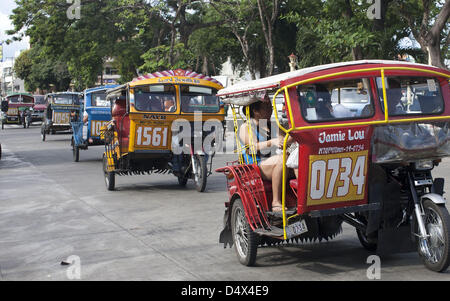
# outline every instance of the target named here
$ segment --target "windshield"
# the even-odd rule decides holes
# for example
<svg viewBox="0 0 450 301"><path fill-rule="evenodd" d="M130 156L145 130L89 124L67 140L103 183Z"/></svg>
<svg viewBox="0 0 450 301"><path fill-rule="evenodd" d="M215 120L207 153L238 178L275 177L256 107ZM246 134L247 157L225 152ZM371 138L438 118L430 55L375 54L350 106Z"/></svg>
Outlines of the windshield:
<svg viewBox="0 0 450 301"><path fill-rule="evenodd" d="M53 95L52 98L54 104L72 105L73 104L78 105L79 103L79 99L78 95L74 94L60 94L58 95Z"/></svg>
<svg viewBox="0 0 450 301"><path fill-rule="evenodd" d="M171 85L150 85L148 86L141 86L134 88L135 107L137 111L156 112L176 112L176 91L175 86Z"/></svg>
<svg viewBox="0 0 450 301"><path fill-rule="evenodd" d="M416 114L432 114L444 112L444 104L442 95L440 89L439 81L437 79L424 77L387 77L385 80L388 111L390 116L396 116ZM384 111L382 84L381 78L377 78L377 84L382 110Z"/></svg>
<svg viewBox="0 0 450 301"><path fill-rule="evenodd" d="M22 95L16 95L8 98L10 103L33 103L33 99L31 97Z"/></svg>
<svg viewBox="0 0 450 301"><path fill-rule="evenodd" d="M34 103L37 104L45 104L45 97L43 96L34 96Z"/></svg>
<svg viewBox="0 0 450 301"><path fill-rule="evenodd" d="M216 97L217 90L213 88L208 87L190 86L184 86L184 85L180 87L181 91L181 107L183 112L191 113L198 111L212 113L218 112L220 108L219 104L219 100L217 96Z"/></svg>
<svg viewBox="0 0 450 301"><path fill-rule="evenodd" d="M365 78L361 79L357 79L334 81L300 86L297 88L303 115L307 121L317 121L356 118L366 118L374 115L374 111L370 89L369 79Z"/></svg>
<svg viewBox="0 0 450 301"><path fill-rule="evenodd" d="M97 107L108 107L110 106L110 102L106 99L106 92L102 91L104 92L96 92L91 94L91 102L92 106Z"/></svg>

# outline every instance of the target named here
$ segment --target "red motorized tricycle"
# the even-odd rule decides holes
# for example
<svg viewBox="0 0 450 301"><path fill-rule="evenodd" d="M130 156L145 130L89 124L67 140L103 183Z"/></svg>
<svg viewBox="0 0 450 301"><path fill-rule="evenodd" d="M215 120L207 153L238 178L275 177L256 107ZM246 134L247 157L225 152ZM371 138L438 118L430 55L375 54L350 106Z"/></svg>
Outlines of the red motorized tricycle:
<svg viewBox="0 0 450 301"><path fill-rule="evenodd" d="M240 262L248 267L255 263L258 246L289 240L328 240L340 233L343 221L354 226L358 237L364 247L381 255L397 252L418 251L426 267L434 271L445 271L449 264L450 219L443 195L444 178L433 179L431 172L443 157L450 156L450 108L449 71L425 65L394 61L369 60L340 63L307 68L262 79L241 83L221 90L218 94L226 105L248 107L263 98L254 97L261 93L271 94L274 109L277 95L284 95L288 125L281 125L275 108L274 116L279 128L285 133L282 155L282 209L277 211L272 208L273 186L261 173L262 157L258 162L259 151L252 145L243 143L242 139L236 139L240 160L217 170L227 176L229 199L226 206L223 231L220 236L220 243L234 245ZM256 135L260 132L252 127L251 117L248 108L242 119L247 124L249 135ZM292 156L297 157L297 165L293 167L296 177L286 165ZM240 135L238 114L234 115L236 135ZM298 145L293 148L288 146L292 141Z"/></svg>

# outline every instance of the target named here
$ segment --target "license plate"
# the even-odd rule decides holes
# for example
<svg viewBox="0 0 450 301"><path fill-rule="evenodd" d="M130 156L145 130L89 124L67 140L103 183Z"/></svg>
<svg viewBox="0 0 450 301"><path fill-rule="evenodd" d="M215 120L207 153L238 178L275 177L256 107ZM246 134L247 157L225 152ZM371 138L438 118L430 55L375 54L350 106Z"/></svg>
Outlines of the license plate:
<svg viewBox="0 0 450 301"><path fill-rule="evenodd" d="M287 238L292 238L296 236L300 235L307 232L308 231L305 220L302 220L287 226L286 229Z"/></svg>

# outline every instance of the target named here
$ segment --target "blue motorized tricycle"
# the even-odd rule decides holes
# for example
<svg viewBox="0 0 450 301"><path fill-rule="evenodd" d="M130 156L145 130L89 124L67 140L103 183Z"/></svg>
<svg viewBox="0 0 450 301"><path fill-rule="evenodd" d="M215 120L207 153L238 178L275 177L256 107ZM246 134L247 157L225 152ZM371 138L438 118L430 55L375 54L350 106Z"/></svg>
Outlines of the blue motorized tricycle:
<svg viewBox="0 0 450 301"><path fill-rule="evenodd" d="M88 89L84 91L84 106L80 107L80 112L78 120L71 121L71 125L73 130L72 142L71 143L73 151L73 160L78 163L79 159L79 150L88 150L88 146L100 145L104 145L104 141L100 137L100 130L107 122L111 120L111 109L109 101L106 98L106 90L112 88L116 87L116 85L107 85Z"/></svg>

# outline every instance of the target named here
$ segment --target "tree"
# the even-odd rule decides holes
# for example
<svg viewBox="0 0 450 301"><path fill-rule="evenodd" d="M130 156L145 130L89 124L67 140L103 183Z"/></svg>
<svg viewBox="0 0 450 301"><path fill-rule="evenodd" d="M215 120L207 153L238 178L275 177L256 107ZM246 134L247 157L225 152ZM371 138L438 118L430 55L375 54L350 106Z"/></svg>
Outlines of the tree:
<svg viewBox="0 0 450 301"><path fill-rule="evenodd" d="M225 26L231 31L238 41L241 47L242 53L242 60L250 72L252 79L256 79L256 63L251 55L253 45L258 35L257 29L258 27L258 23L254 21L258 15L257 7L255 2L251 0L244 0L240 1L211 1L211 4L216 11L224 17L226 21L224 26Z"/></svg>
<svg viewBox="0 0 450 301"><path fill-rule="evenodd" d="M444 62L444 58L448 58L449 54L450 34L449 20L450 16L450 0L441 1L425 0L396 0L395 3L397 6L395 11L403 18L405 19L409 27L414 38L419 44L423 52L429 56L428 63L441 68L446 68Z"/></svg>
<svg viewBox="0 0 450 301"><path fill-rule="evenodd" d="M299 56L299 65L302 67L348 60L369 59L394 59L400 52L411 51L411 49L402 49L400 41L409 35L407 24L397 16L395 12L388 8L393 0L380 0L381 8L378 18L369 18L370 3L353 0L337 0L324 3L320 0L311 0L292 3L293 7L285 18L297 26L297 42L296 49Z"/></svg>
<svg viewBox="0 0 450 301"><path fill-rule="evenodd" d="M279 6L280 4L278 0L269 0L271 1L263 0L257 0L257 3L262 29L267 47L269 60L266 72L265 72L267 76L272 75L274 69L275 59L275 52L273 34L274 30L274 26L279 14Z"/></svg>
<svg viewBox="0 0 450 301"><path fill-rule="evenodd" d="M182 43L178 43L173 46L169 45L162 45L152 48L144 54L143 53L142 57L145 63L140 67L141 72L153 72L180 68L185 69L192 66L194 58L193 54L187 49L186 49ZM168 54L171 50L173 47L173 60L170 60Z"/></svg>
<svg viewBox="0 0 450 301"><path fill-rule="evenodd" d="M63 91L68 89L71 81L71 77L68 70L67 64L64 62L52 59L48 57L40 57L38 52L35 50L38 48L33 48L29 50L23 51L15 61L14 70L18 77L24 80L26 90L33 92L39 88L47 91L52 85L58 90Z"/></svg>

